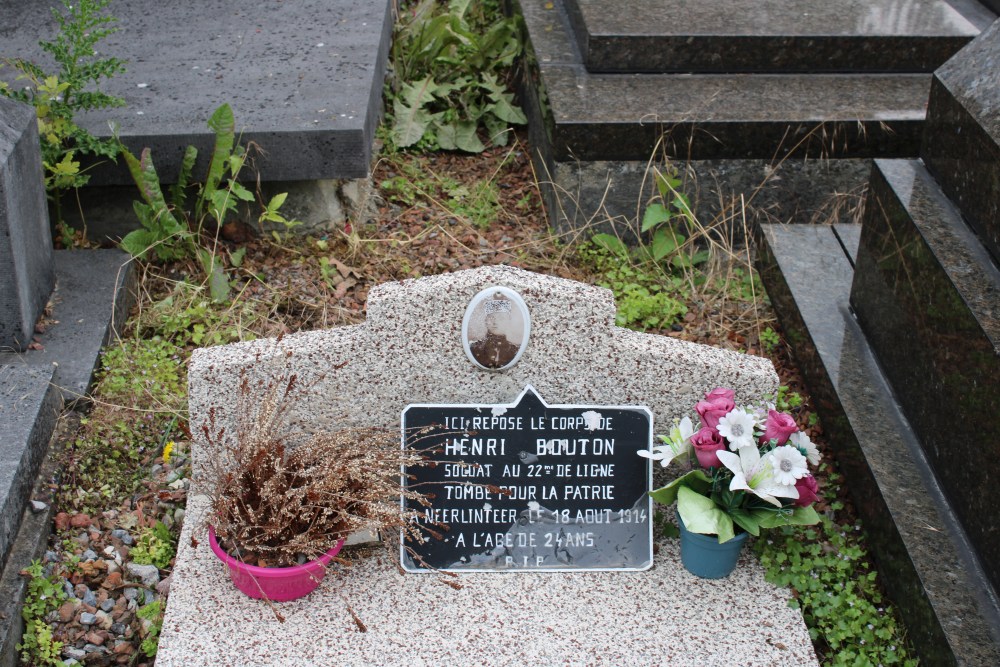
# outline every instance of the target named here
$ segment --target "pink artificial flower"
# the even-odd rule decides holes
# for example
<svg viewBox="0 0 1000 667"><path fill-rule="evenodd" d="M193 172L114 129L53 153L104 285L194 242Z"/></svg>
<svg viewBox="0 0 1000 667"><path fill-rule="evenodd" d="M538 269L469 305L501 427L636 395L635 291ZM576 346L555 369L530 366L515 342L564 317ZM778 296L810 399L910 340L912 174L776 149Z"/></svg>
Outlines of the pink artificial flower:
<svg viewBox="0 0 1000 667"><path fill-rule="evenodd" d="M805 475L796 481L795 487L799 493L799 497L793 503L799 507L807 507L813 504L818 498L818 481L811 475Z"/></svg>
<svg viewBox="0 0 1000 667"><path fill-rule="evenodd" d="M735 392L729 388L718 387L705 394L704 400L710 402L714 402L718 399L725 399L731 402L735 402Z"/></svg>
<svg viewBox="0 0 1000 667"><path fill-rule="evenodd" d="M700 465L705 468L716 467L721 467L722 465L717 455L718 451L726 448L726 442L716 428L705 426L691 436L691 443L694 449Z"/></svg>
<svg viewBox="0 0 1000 667"><path fill-rule="evenodd" d="M772 409L768 411L768 415L766 420L763 441L768 442L773 439L776 439L779 446L783 445L787 442L790 435L798 431L798 428L794 420L790 415Z"/></svg>
<svg viewBox="0 0 1000 667"><path fill-rule="evenodd" d="M701 419L703 426L715 429L718 424L719 420L735 408L733 400L720 396L711 401L700 401L694 406Z"/></svg>

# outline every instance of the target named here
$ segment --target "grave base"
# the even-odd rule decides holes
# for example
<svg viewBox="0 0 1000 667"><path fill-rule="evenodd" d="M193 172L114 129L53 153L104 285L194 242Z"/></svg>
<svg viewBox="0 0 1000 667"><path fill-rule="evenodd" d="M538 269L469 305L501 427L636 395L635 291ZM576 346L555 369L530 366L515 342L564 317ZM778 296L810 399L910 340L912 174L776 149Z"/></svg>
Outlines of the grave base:
<svg viewBox="0 0 1000 667"><path fill-rule="evenodd" d="M270 665L577 664L600 665L667 664L676 665L817 665L816 657L799 611L788 607L789 591L768 584L753 554L745 552L732 576L722 580L700 580L681 568L678 540L661 541L652 571L638 572L464 574L457 578L464 588L456 591L433 574L400 574L397 554L378 549L347 572L325 578L318 589L304 599L274 605L286 620L282 624L265 602L252 600L235 590L202 534L193 548L191 538L206 505L205 496L191 496L157 657L157 667L212 665ZM348 602L368 629L360 633L347 609Z"/></svg>

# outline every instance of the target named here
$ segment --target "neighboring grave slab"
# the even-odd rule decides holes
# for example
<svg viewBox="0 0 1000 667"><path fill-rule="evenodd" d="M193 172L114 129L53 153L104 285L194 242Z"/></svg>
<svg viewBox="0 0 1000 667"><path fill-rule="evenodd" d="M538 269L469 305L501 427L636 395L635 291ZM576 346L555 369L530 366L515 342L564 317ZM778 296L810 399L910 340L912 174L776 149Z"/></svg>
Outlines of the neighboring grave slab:
<svg viewBox="0 0 1000 667"><path fill-rule="evenodd" d="M921 156L947 196L959 207L963 216L976 232L996 263L1000 261L1000 21L998 21L936 71L932 82Z"/></svg>
<svg viewBox="0 0 1000 667"><path fill-rule="evenodd" d="M36 320L43 309L54 285L53 252L47 210L36 116L34 107L0 96L0 350L7 347L22 351L30 343Z"/></svg>
<svg viewBox="0 0 1000 667"><path fill-rule="evenodd" d="M244 143L254 142L264 150L255 161L264 181L364 178L369 174L374 134L381 111L381 97L393 21L390 0L308 0L235 3L228 0L202 0L196 3L132 0L110 3L107 13L117 18L117 31L98 44L102 54L127 60L127 70L100 84L103 91L126 99L124 107L80 112L74 120L98 137L112 136L109 120L116 124L116 133L134 154L149 146L160 178L176 179L185 146L190 143L200 149L195 175L205 174L214 139L206 121L220 104L230 102ZM50 56L38 47L39 38L51 39L58 29L50 9L62 7L56 0L10 0L0 3L0 57L22 57L40 63L48 72L56 68ZM132 181L121 159L117 164L105 160L91 171L91 185L132 185ZM6 68L0 74L16 86L14 69Z"/></svg>

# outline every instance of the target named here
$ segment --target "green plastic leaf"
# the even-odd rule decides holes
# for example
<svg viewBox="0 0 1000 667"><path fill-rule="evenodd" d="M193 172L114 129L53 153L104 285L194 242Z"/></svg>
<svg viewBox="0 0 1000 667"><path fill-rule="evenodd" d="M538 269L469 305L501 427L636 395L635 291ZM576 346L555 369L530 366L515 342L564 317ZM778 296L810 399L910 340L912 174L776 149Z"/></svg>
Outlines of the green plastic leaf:
<svg viewBox="0 0 1000 667"><path fill-rule="evenodd" d="M753 514L743 509L735 508L729 511L729 516L733 521L747 532L754 536L759 536L760 532L760 526L757 520Z"/></svg>
<svg viewBox="0 0 1000 667"><path fill-rule="evenodd" d="M678 490L677 507L686 527L689 531L701 534L717 535L719 543L723 543L735 537L733 520L715 504L712 499L700 494L686 486L680 486Z"/></svg>
<svg viewBox="0 0 1000 667"><path fill-rule="evenodd" d="M657 203L648 205L644 213L641 227L641 231L645 232L663 223L669 221L671 214L663 204Z"/></svg>
<svg viewBox="0 0 1000 667"><path fill-rule="evenodd" d="M796 507L791 513L787 509L781 510L756 509L753 513L761 528L774 528L786 525L812 525L818 523L820 519L814 508L810 506L805 508Z"/></svg>
<svg viewBox="0 0 1000 667"><path fill-rule="evenodd" d="M657 502L664 505L670 505L678 498L678 490L682 487L688 487L699 494L706 494L710 492L712 485L712 480L704 471L697 469L689 472L682 476L677 478L665 486L650 492L650 496Z"/></svg>

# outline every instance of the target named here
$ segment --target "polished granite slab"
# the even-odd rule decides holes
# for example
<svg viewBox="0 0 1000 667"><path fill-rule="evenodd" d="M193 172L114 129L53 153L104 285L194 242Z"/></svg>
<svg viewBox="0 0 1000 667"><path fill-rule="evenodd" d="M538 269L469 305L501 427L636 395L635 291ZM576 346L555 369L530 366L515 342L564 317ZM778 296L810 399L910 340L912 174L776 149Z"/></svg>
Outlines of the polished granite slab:
<svg viewBox="0 0 1000 667"><path fill-rule="evenodd" d="M1000 478L1000 422L993 418L1000 413L1000 272L976 237L918 160L876 160L870 187L850 302L873 350L921 442L929 462L978 553L995 590L1000 590L1000 525L995 521L994 502L995 479Z"/></svg>
<svg viewBox="0 0 1000 667"><path fill-rule="evenodd" d="M974 0L847 0L833 3L816 0L757 0L738 2L719 0L565 0L585 66L595 72L931 72L992 22L994 14Z"/></svg>
<svg viewBox="0 0 1000 667"><path fill-rule="evenodd" d="M392 23L390 0L267 0L251 3L234 3L227 0L203 0L196 3L147 0L116 0L109 7L119 31L99 44L102 53L127 59L126 71L107 81L101 89L126 99L126 107L78 114L76 120L97 136L110 136L109 121L117 124L119 136L134 153L149 146L161 178L174 179L185 145L195 144L207 165L213 135L205 123L215 108L230 102L245 142L255 141L266 153L256 161L264 181L366 177L369 171L374 133L381 111L381 96ZM52 38L57 30L49 8L61 5L55 0L11 0L0 4L0 57L25 57L53 67L36 42ZM131 184L124 166L104 163L92 171L92 184ZM6 67L0 76L12 81L16 72Z"/></svg>
<svg viewBox="0 0 1000 667"><path fill-rule="evenodd" d="M1000 665L1000 606L930 468L914 434L894 399L893 394L849 309L848 299L851 287L851 264L842 244L857 232L818 225L761 225L757 266L821 417L824 431L833 447L869 537L868 544L891 597L899 609L923 665Z"/></svg>
<svg viewBox="0 0 1000 667"><path fill-rule="evenodd" d="M921 156L949 198L956 203L996 261L1000 262L1000 20L935 73L931 91Z"/></svg>
<svg viewBox="0 0 1000 667"><path fill-rule="evenodd" d="M524 17L531 50L530 88L538 106L542 107L543 128L533 128L534 143L554 161L597 160L647 160L660 149L683 159L772 159L787 156L835 157L916 156L924 118L929 74L724 75L650 74L634 75L592 74L581 64L562 3L545 0L520 0L515 4Z"/></svg>

